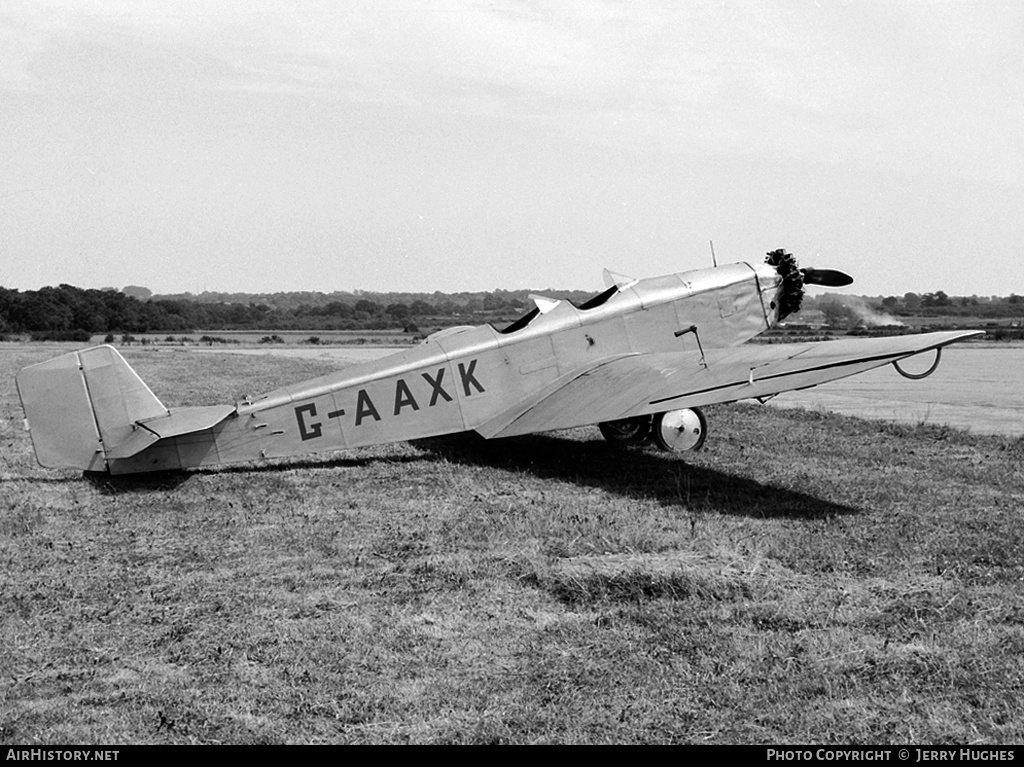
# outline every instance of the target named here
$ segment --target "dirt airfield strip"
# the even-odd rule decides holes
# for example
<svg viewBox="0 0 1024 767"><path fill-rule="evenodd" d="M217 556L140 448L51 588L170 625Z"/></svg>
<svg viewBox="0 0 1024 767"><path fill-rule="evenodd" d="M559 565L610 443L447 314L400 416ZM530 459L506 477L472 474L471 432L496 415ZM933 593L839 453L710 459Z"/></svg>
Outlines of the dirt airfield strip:
<svg viewBox="0 0 1024 767"><path fill-rule="evenodd" d="M1014 437L974 435L944 427L888 424L814 412L737 405L708 408L712 435L704 452L679 458L648 449L614 450L591 428L492 443L460 437L213 470L114 479L40 469L32 457L13 381L18 368L59 354L65 347L0 344L0 738L2 744L413 742L578 742L1004 744L1024 742L1024 441ZM226 403L337 368L333 360L133 348L121 351L166 405Z"/></svg>

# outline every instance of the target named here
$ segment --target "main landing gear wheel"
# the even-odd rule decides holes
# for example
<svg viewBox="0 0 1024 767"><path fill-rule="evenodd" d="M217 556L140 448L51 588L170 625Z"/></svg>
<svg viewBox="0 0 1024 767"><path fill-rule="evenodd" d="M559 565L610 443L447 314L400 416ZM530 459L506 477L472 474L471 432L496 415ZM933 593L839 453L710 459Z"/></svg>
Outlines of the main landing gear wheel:
<svg viewBox="0 0 1024 767"><path fill-rule="evenodd" d="M665 450L676 452L699 450L706 440L708 427L706 418L699 408L694 408L675 410L656 415L653 424L653 438L657 445Z"/></svg>
<svg viewBox="0 0 1024 767"><path fill-rule="evenodd" d="M613 443L621 445L639 444L644 441L650 432L652 420L652 416L639 416L613 421L603 422L598 425L601 433L605 439Z"/></svg>

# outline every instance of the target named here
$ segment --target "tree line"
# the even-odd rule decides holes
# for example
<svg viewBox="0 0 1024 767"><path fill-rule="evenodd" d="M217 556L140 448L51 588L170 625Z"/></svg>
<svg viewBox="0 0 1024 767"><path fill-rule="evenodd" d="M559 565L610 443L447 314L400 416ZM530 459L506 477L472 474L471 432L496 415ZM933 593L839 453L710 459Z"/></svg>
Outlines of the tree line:
<svg viewBox="0 0 1024 767"><path fill-rule="evenodd" d="M203 330L371 330L400 328L414 333L431 326L510 322L532 307L527 290L466 293L284 293L261 295L203 293L168 296L152 295L147 289L130 286L123 291L112 289L84 289L65 284L27 292L0 287L0 334L32 334L38 338L77 340L77 336L113 333L176 333ZM990 318L1020 317L1024 312L1024 298L1015 294L1008 297L952 297L942 292L862 299L879 310L895 315L957 315ZM591 295L583 291L542 291L548 295L581 303ZM839 297L807 300L806 309Z"/></svg>
<svg viewBox="0 0 1024 767"><path fill-rule="evenodd" d="M266 303L241 294L232 295L233 300L217 300L218 294L182 297L145 296L149 291L132 287L133 296L114 289L85 289L63 284L37 290L22 291L0 287L0 334L32 334L38 338L77 340L77 336L112 333L193 332L198 329L217 330L279 329L284 330L346 330L403 329L416 332L419 326L510 321L531 307L527 291L502 291L452 294L273 294ZM560 291L558 296L578 301L589 294L577 291Z"/></svg>
<svg viewBox="0 0 1024 767"><path fill-rule="evenodd" d="M992 296L950 296L940 290L933 293L919 293L908 292L901 296L870 297L846 296L829 294L807 298L804 303L804 309L817 309L827 312L852 300L866 305L875 311L898 317L974 317L988 319L1018 318L1024 316L1024 297L1011 293L1008 297Z"/></svg>

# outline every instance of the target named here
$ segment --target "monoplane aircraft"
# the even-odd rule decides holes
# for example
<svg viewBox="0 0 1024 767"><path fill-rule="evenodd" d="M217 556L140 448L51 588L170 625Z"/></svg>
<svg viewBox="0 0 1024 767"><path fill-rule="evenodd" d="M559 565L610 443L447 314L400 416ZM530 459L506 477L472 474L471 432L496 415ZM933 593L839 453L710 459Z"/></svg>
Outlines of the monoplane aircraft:
<svg viewBox="0 0 1024 767"><path fill-rule="evenodd" d="M412 348L230 405L167 409L112 346L96 346L25 368L16 379L37 459L42 466L119 474L199 467L361 447L472 430L489 439L596 424L607 439L628 445L651 437L661 448L680 451L700 448L708 432L701 406L754 398L763 401L783 391L807 388L891 363L907 377L923 377L936 368L942 347L978 333L967 331L793 344L745 344L800 308L805 285L844 286L853 279L835 270L800 268L791 254L777 249L762 263L739 263L639 280L605 271L607 289L578 306L564 300L533 296L534 308L507 327L457 327L439 331ZM923 374L907 374L899 364L908 357L934 350L936 362Z"/></svg>

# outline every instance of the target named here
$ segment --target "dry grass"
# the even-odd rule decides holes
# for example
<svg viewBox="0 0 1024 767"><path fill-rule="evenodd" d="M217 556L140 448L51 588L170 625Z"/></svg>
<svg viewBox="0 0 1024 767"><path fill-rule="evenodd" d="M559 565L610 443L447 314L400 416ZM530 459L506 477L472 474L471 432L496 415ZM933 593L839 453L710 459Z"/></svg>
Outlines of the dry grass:
<svg viewBox="0 0 1024 767"><path fill-rule="evenodd" d="M0 743L372 742L1013 743L1024 741L1024 555L1022 443L928 427L908 428L816 414L746 406L713 408L708 449L685 460L651 450L615 451L591 429L492 443L461 436L260 466L102 481L40 469L33 462L13 387L15 369L59 351L7 345L0 352L0 601ZM322 363L138 350L128 360L168 404L224 402L325 371Z"/></svg>

